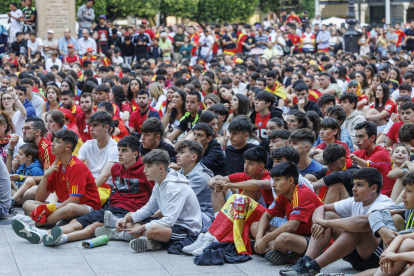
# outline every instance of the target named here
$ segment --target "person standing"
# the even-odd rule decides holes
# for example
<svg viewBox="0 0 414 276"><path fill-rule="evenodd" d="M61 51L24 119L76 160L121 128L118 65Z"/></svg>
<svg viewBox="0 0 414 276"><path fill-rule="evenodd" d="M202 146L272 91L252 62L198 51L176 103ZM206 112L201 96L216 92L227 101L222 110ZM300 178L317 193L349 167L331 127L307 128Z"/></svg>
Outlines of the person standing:
<svg viewBox="0 0 414 276"><path fill-rule="evenodd" d="M98 32L99 36L100 46L103 54L106 54L106 52L108 49L108 45L109 29L106 25L106 16L104 15L100 15L99 18L99 25L96 26L93 30Z"/></svg>
<svg viewBox="0 0 414 276"><path fill-rule="evenodd" d="M5 26L0 24L0 55L6 53L6 48L8 40L8 32L6 27Z"/></svg>
<svg viewBox="0 0 414 276"><path fill-rule="evenodd" d="M150 45L151 47L151 40L150 36L146 33L145 32L145 25L141 25L139 28L139 33L133 37L132 41L135 45L135 53L136 61L139 62L141 58L147 59L148 57L148 52L147 50Z"/></svg>
<svg viewBox="0 0 414 276"><path fill-rule="evenodd" d="M328 30L327 31L327 26L324 24L322 24L322 28L319 32L316 37L317 50L323 52L329 53L329 44L330 34Z"/></svg>
<svg viewBox="0 0 414 276"><path fill-rule="evenodd" d="M83 5L78 8L77 14L79 26L79 31L78 38L82 37L82 32L84 29L88 30L88 31L92 29L92 23L95 18L95 16L93 8L92 8L95 2L94 0L88 0L86 4Z"/></svg>
<svg viewBox="0 0 414 276"><path fill-rule="evenodd" d="M10 11L8 14L9 18L7 22L11 24L10 29L10 38L9 43L16 41L16 33L21 31L21 21L23 16L23 12L19 9L17 9L17 3L13 2L9 4Z"/></svg>
<svg viewBox="0 0 414 276"><path fill-rule="evenodd" d="M181 44L182 45L184 45L184 36L185 36L183 27L182 25L178 25L177 28L177 32L174 37L174 41L173 44L174 48L173 57L179 63L181 63L182 57L182 56L180 53Z"/></svg>

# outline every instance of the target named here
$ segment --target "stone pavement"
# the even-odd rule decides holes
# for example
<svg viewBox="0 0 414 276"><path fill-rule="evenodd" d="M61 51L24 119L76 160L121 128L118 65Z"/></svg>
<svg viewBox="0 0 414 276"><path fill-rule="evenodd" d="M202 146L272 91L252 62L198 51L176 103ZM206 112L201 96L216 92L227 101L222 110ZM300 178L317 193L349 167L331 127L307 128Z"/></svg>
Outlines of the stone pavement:
<svg viewBox="0 0 414 276"><path fill-rule="evenodd" d="M107 245L91 249L86 249L81 246L81 241L53 247L46 247L41 244L34 245L18 237L12 230L9 219L0 219L0 275L74 275L78 276L85 275L114 275L118 273L132 273L136 275L142 273L147 276L158 275L267 275L279 275L278 271L285 266L272 266L265 259L254 255L253 260L240 264L226 264L222 266L198 266L193 263L193 257L167 254L165 250L141 253L137 253L132 250L127 242L117 241L110 241ZM323 269L323 272L332 272L355 273L349 264L343 261L339 261ZM22 209L16 208L17 212L22 213Z"/></svg>

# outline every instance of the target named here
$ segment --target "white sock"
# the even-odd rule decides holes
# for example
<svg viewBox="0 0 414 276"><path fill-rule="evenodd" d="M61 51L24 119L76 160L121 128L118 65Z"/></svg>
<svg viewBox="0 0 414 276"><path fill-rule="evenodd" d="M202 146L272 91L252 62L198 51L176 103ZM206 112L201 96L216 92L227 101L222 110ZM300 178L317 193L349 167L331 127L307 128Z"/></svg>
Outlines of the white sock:
<svg viewBox="0 0 414 276"><path fill-rule="evenodd" d="M46 235L48 235L48 232L45 230L36 228L37 231L41 237L41 238Z"/></svg>
<svg viewBox="0 0 414 276"><path fill-rule="evenodd" d="M68 236L65 234L63 234L61 238L62 243L66 243L68 239Z"/></svg>

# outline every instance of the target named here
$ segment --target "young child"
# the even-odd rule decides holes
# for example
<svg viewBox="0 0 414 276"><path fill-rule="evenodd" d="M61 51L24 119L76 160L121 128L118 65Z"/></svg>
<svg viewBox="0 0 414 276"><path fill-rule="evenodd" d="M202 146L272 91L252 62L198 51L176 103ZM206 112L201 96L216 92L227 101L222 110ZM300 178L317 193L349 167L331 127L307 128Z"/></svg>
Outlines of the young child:
<svg viewBox="0 0 414 276"><path fill-rule="evenodd" d="M20 146L17 157L12 163L12 168L10 172L11 175L15 174L21 176L20 179L22 179L22 176L43 176L44 172L42 167L38 159L38 149L34 144L28 143ZM30 177L25 180L11 181L12 189L12 206L20 199L27 190L36 184L33 178Z"/></svg>
<svg viewBox="0 0 414 276"><path fill-rule="evenodd" d="M362 111L364 106L366 106L368 103L368 98L361 90L361 86L358 81L354 80L351 80L348 85L347 91L348 93L352 93L358 96L357 110Z"/></svg>

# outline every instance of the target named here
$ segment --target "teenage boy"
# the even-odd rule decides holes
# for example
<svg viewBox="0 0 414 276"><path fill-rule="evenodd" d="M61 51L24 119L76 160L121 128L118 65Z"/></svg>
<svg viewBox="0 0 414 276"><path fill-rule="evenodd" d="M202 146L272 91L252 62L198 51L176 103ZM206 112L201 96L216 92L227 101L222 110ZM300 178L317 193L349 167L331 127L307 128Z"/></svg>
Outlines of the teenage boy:
<svg viewBox="0 0 414 276"><path fill-rule="evenodd" d="M328 108L333 105L336 105L336 99L334 95L328 93L321 96L318 101L318 106L320 109L323 115L324 117L325 115L325 113Z"/></svg>
<svg viewBox="0 0 414 276"><path fill-rule="evenodd" d="M128 136L121 139L118 143L118 150L119 162L112 167L111 172L112 178L117 191L111 196L109 207L93 211L85 215L72 220L69 224L62 227L55 227L51 229L49 235L43 238L43 245L48 246L57 245L69 242L87 239L93 237L96 229L97 237L106 234L111 239L118 239L130 241L135 238L124 232L111 231L109 228L115 228L116 222L126 215L130 212L134 212L144 206L150 198L154 183L147 180L144 173L144 167L142 159L139 155L140 151L139 140L132 136Z"/></svg>
<svg viewBox="0 0 414 276"><path fill-rule="evenodd" d="M16 92L16 94L23 105L25 107L27 115L27 118L34 117L36 117L36 112L32 104L27 98L27 91L25 86L21 85L16 85L14 88Z"/></svg>
<svg viewBox="0 0 414 276"><path fill-rule="evenodd" d="M312 111L316 112L320 117L323 117L321 110L318 106L317 102L311 101L309 101L309 91L308 86L304 83L300 83L295 86L295 94L298 101L297 105L293 106L292 110L294 109L298 109L303 112Z"/></svg>
<svg viewBox="0 0 414 276"><path fill-rule="evenodd" d="M355 126L356 134L356 138L355 143L359 149L352 154L355 156L365 160L377 163L384 162L391 162L390 156L389 152L380 145L376 145L377 133L377 127L375 123L365 121ZM352 155L351 156L352 160Z"/></svg>
<svg viewBox="0 0 414 276"><path fill-rule="evenodd" d="M273 93L276 97L277 95L277 105L281 107L281 106L285 106L286 94L285 88L284 88L283 84L279 83L277 80L277 72L272 70L272 71L267 72L265 75L266 84L265 91L267 91Z"/></svg>
<svg viewBox="0 0 414 276"><path fill-rule="evenodd" d="M226 175L226 159L220 144L213 137L214 131L212 126L206 123L199 123L194 126L193 130L194 134L194 140L200 142L203 147L204 152L200 162L205 166L212 171L214 175Z"/></svg>
<svg viewBox="0 0 414 276"><path fill-rule="evenodd" d="M61 99L62 107L67 109L71 111L75 116L79 114L83 111L80 106L79 106L75 104L76 100L74 92L71 90L63 90L61 94Z"/></svg>
<svg viewBox="0 0 414 276"><path fill-rule="evenodd" d="M26 201L23 206L23 210L27 213L31 214L31 218L35 221L36 225L54 225L59 221L65 219L70 219L85 215L93 210L97 210L101 209L99 194L92 175L84 163L76 157L72 155L73 150L78 142L78 137L72 130L60 130L54 134L54 140L52 143L52 151L57 157L51 167L44 171L44 175L36 191L36 196L35 200ZM32 243L37 244L42 240L43 236L47 235L47 231L39 229L29 226L18 218L12 221L12 228L18 236L27 240ZM55 191L60 203L47 203L45 202L49 195Z"/></svg>
<svg viewBox="0 0 414 276"><path fill-rule="evenodd" d="M217 117L217 128L216 132L219 133L220 136L224 136L224 131L228 129L229 123L227 120L229 116L229 109L223 104L213 104L209 109L209 111L211 111L215 113Z"/></svg>
<svg viewBox="0 0 414 276"><path fill-rule="evenodd" d="M352 164L352 160L346 156L346 151L343 145L332 143L326 147L323 153L323 159L327 167L315 172L305 175L306 178L312 182L315 192L325 204L336 202L347 197L352 194L352 175L359 167Z"/></svg>
<svg viewBox="0 0 414 276"><path fill-rule="evenodd" d="M196 141L184 140L176 145L177 157L177 165L181 167L181 168L178 172L186 177L190 181L189 185L193 190L197 197L201 210L202 214L203 230L207 231L208 227L214 219L212 204L211 188L207 187L207 181L214 176L211 170L207 168L200 162L203 154L203 149L201 144Z"/></svg>
<svg viewBox="0 0 414 276"><path fill-rule="evenodd" d="M171 141L174 141L180 135L184 132L192 130L191 129L198 121L199 116L201 116L202 112L200 108L201 97L200 93L195 91L191 91L187 93L186 100L185 104L186 112L180 120L180 124L166 137Z"/></svg>
<svg viewBox="0 0 414 276"><path fill-rule="evenodd" d="M137 103L140 108L134 111L131 115L129 119L129 129L130 133L134 133L135 132L139 134L141 134L141 128L145 120L153 117L159 120L161 119L159 114L157 110L156 110L151 106L149 104L149 92L143 89L140 89L137 94Z"/></svg>
<svg viewBox="0 0 414 276"><path fill-rule="evenodd" d="M301 175L305 175L311 173L319 171L323 169L323 165L314 160L309 157L309 153L313 145L315 140L315 136L313 132L309 129L305 128L306 129L300 129L293 132L290 136L289 140L289 144L298 151L300 157L300 161L297 165Z"/></svg>
<svg viewBox="0 0 414 276"><path fill-rule="evenodd" d="M275 203L274 207L263 214L259 222L252 223L250 230L256 241L255 246L255 250L257 254L263 254L267 252L265 259L275 265L287 264L298 256L298 254L305 255L310 240L312 224L312 217L314 210L323 204L316 194L304 185L298 183L299 173L295 165L289 162L282 162L274 167L270 173L273 180L272 187L276 195ZM271 220L275 217L283 218L286 216L288 221L279 227L274 226L270 224Z"/></svg>
<svg viewBox="0 0 414 276"><path fill-rule="evenodd" d="M401 112L401 122L398 122L394 123L387 134L388 139L387 139L386 143L386 147L389 147L396 143L400 142L398 138L398 134L399 130L403 124L411 122L414 122L414 105L413 101L408 103L404 103L400 108Z"/></svg>
<svg viewBox="0 0 414 276"><path fill-rule="evenodd" d="M275 129L277 130L273 130L268 136L270 153L274 150L283 146L288 145L289 145L289 141L290 133L287 129Z"/></svg>
<svg viewBox="0 0 414 276"><path fill-rule="evenodd" d="M228 128L229 136L230 141L231 145L226 147L225 151L226 161L226 169L227 171L226 176L234 173L240 173L244 171L244 163L243 154L249 149L256 146L256 145L247 142L250 135L253 131L253 126L250 120L245 116L238 116L232 120ZM225 140L225 144L227 144L227 140Z"/></svg>
<svg viewBox="0 0 414 276"><path fill-rule="evenodd" d="M80 106L82 111L83 112L78 114L75 118L75 124L77 125L83 143L84 143L88 140L92 139L90 131L90 126L88 123L89 118L94 114L93 105L93 99L91 94L86 92L87 93L83 93L80 97Z"/></svg>
<svg viewBox="0 0 414 276"><path fill-rule="evenodd" d="M267 130L266 128L268 120L275 117L282 118L283 111L278 108L274 107L275 100L275 96L271 93L266 91L262 91L257 93L255 97L255 101L254 103L255 109L249 116L252 122L257 126L256 135L261 140L267 138Z"/></svg>
<svg viewBox="0 0 414 276"><path fill-rule="evenodd" d="M177 241L183 240L190 235L198 235L202 227L201 210L196 196L187 179L176 171L169 169L169 156L164 150L156 149L146 155L143 160L145 166L144 173L148 180L156 183L153 189L151 197L146 205L134 213L128 214L116 223L116 231L120 232L124 231L132 235L136 238L130 242L131 248L138 252L142 252L160 249L163 244L165 248ZM156 217L152 217L159 209L163 218Z"/></svg>
<svg viewBox="0 0 414 276"><path fill-rule="evenodd" d="M344 109L346 113L346 117L342 124L341 123L341 127L347 130L351 137L353 144L356 144L356 133L355 126L361 123L366 121L363 112L356 109L358 102L358 96L352 93L345 93L339 98L340 106Z"/></svg>
<svg viewBox="0 0 414 276"><path fill-rule="evenodd" d="M167 143L162 140L162 137L164 133L165 129L161 121L160 121L155 118L149 118L142 124L141 131L141 144L142 146L141 151L141 155L143 158L146 154L155 149L160 149L168 152L170 158L170 162L176 162L176 157L177 153L174 148L174 147Z"/></svg>
<svg viewBox="0 0 414 276"><path fill-rule="evenodd" d="M356 171L353 175L353 196L335 203L321 206L316 209L313 216L313 220L312 237L305 255L294 266L288 270L281 271L281 275L291 276L300 275L316 275L324 267L342 258L346 261L352 264L353 268L359 271L378 267L379 257L383 250L383 245L381 239L375 237L370 228L368 221L368 214L374 210L380 209L393 204L393 201L386 196L380 194L382 186L382 177L380 172L373 168L363 168ZM328 245L332 237L335 241L329 248L322 252Z"/></svg>
<svg viewBox="0 0 414 276"><path fill-rule="evenodd" d="M33 88L34 84L33 80L32 80L28 78L25 78L20 81L20 85L24 86L26 88L26 92L27 98L32 104L35 109L36 113L36 116L40 118L42 114L42 106L44 102L42 98L38 95L35 93L33 93Z"/></svg>
<svg viewBox="0 0 414 276"><path fill-rule="evenodd" d="M215 214L221 210L225 203L227 198L233 193L237 193L237 189L240 194L246 195L265 207L273 202L273 196L271 190L270 173L264 169L268 158L266 151L262 148L257 146L248 150L243 154L244 166L244 172L240 173L234 173L227 176L216 176L208 180L208 186L213 189L211 196L213 207Z"/></svg>
<svg viewBox="0 0 414 276"><path fill-rule="evenodd" d="M91 116L88 120L88 124L90 125L90 131L92 139L85 142L80 149L78 155L78 159L86 163L94 178L97 187L110 188L106 185L113 186L113 181L111 175L111 169L114 164L119 162L118 155L117 142L111 137L111 131L114 126L113 120L110 114L104 111L98 111Z"/></svg>

